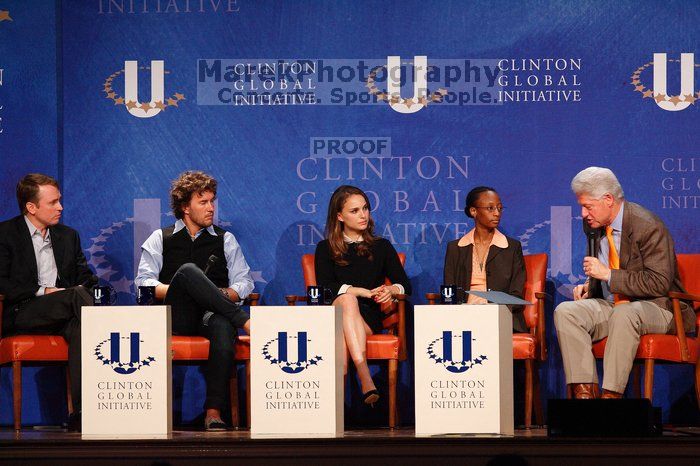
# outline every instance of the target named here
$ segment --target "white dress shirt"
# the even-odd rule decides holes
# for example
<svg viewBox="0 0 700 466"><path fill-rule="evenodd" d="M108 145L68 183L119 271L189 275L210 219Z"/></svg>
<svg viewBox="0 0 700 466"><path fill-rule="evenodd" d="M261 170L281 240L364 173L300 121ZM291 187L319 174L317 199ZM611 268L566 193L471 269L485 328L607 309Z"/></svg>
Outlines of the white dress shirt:
<svg viewBox="0 0 700 466"><path fill-rule="evenodd" d="M34 250L37 267L39 288L34 295L39 296L44 296L46 287L55 287L58 274L57 266L55 261L49 229L46 230L46 235L42 236L41 231L35 226L31 222L25 214L24 218L29 230Z"/></svg>

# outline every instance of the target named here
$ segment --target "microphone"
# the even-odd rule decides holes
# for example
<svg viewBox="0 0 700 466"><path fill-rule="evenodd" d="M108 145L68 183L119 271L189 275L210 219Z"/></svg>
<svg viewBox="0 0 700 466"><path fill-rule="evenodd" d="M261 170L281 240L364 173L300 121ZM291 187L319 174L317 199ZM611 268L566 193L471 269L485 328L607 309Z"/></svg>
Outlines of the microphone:
<svg viewBox="0 0 700 466"><path fill-rule="evenodd" d="M597 231L591 227L584 221L583 225L583 229L587 237L587 256L592 257L597 257Z"/></svg>
<svg viewBox="0 0 700 466"><path fill-rule="evenodd" d="M588 233L588 256L593 257L597 257L596 244L596 234L593 230Z"/></svg>
<svg viewBox="0 0 700 466"><path fill-rule="evenodd" d="M587 237L587 256L597 258L598 249L597 246L597 238L598 234L596 229L591 228L589 224L584 220L583 223L583 229ZM589 287L589 296L591 296L591 291L590 291L593 287L597 287L597 280L591 277L588 277Z"/></svg>
<svg viewBox="0 0 700 466"><path fill-rule="evenodd" d="M204 270L204 275L206 276L210 268L216 264L219 260L219 257L213 254L211 255L210 255L207 261L207 263Z"/></svg>

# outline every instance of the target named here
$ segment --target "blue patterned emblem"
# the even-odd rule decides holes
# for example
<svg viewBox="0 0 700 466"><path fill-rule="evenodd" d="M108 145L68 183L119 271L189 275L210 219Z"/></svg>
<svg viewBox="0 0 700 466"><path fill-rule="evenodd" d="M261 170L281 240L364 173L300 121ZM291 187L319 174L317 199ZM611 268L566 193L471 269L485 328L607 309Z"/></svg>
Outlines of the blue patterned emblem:
<svg viewBox="0 0 700 466"><path fill-rule="evenodd" d="M427 355L437 364L441 364L445 367L447 371L454 373L462 373L467 371L476 365L480 365L487 360L486 355L480 355L477 357L473 357L472 352L472 331L463 331L459 334L453 335L452 331L443 331L441 337L434 340L427 346ZM461 348L461 358L456 359L453 355L453 343L455 340ZM441 354L439 354L441 348Z"/></svg>
<svg viewBox="0 0 700 466"><path fill-rule="evenodd" d="M270 340L263 346L262 353L265 359L271 363L279 366L282 371L289 374L293 374L301 372L312 365L317 365L323 358L318 355L308 359L308 343L312 341L308 339L307 332L298 332L297 336L290 335L286 332L278 332L277 338ZM288 340L297 340L297 362L292 362L288 360ZM276 356L273 354L276 349Z"/></svg>
<svg viewBox="0 0 700 466"><path fill-rule="evenodd" d="M156 361L154 357L149 356L144 359L140 359L140 343L142 343L139 332L131 332L129 337L123 337L117 332L112 332L109 339L104 340L97 345L95 349L95 355L97 360L102 361L103 365L109 365L117 374L127 375L132 373L145 366L149 366ZM130 358L128 362L121 362L121 352L120 348L121 340L130 340ZM106 348L109 348L109 356L104 355Z"/></svg>

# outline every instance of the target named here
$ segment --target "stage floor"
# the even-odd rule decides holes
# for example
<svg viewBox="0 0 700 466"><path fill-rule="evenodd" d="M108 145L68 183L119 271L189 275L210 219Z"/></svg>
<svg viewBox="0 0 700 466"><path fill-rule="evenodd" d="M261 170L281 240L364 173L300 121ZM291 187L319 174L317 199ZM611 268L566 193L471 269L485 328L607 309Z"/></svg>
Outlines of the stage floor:
<svg viewBox="0 0 700 466"><path fill-rule="evenodd" d="M548 438L545 429L517 430L513 437L487 436L450 436L416 437L413 429L404 428L393 430L384 429L347 431L341 438L251 438L249 431L232 431L216 433L197 431L176 431L167 439L85 440L81 434L28 428L17 434L10 429L0 430L0 464L63 465L180 465L203 464L213 465L238 464L252 465L278 463L282 464L385 465L389 462L399 464L550 465L610 465L618 466L652 464L697 465L700 457L700 426L666 430L660 438Z"/></svg>

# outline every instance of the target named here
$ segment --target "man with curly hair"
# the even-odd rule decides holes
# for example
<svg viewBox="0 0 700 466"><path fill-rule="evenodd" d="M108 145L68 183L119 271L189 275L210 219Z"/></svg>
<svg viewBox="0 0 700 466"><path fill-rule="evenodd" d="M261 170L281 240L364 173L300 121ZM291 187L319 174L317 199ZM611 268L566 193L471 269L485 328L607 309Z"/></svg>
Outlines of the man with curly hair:
<svg viewBox="0 0 700 466"><path fill-rule="evenodd" d="M205 373L207 392L205 404L205 429L209 431L225 430L226 426L221 417L221 410L226 402L227 389L233 365L235 340L238 327L250 332L249 315L237 304L250 294L254 286L249 267L233 234L213 225L217 184L215 179L200 171L186 171L172 182L170 193L171 207L177 220L174 225L154 231L143 245L135 286L155 286L156 298L171 306L173 333L181 335L202 335L210 340L209 358ZM217 260L209 260L214 255Z"/></svg>

